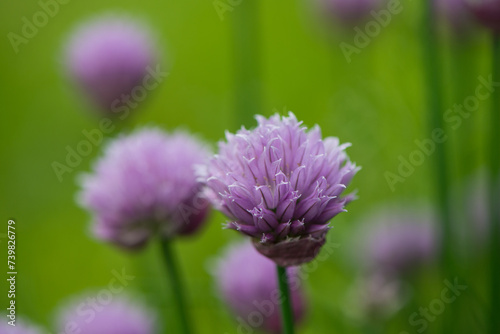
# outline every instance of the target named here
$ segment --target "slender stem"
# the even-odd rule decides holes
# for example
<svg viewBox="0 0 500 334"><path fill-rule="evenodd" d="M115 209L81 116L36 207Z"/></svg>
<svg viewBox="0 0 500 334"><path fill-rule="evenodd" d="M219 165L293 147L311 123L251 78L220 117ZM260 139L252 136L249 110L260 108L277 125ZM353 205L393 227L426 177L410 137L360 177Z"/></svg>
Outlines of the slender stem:
<svg viewBox="0 0 500 334"><path fill-rule="evenodd" d="M262 113L261 108L260 49L260 43L259 0L242 1L234 10L231 14L233 17L233 50L234 64L235 102L235 119L237 127L253 125L253 117L255 114Z"/></svg>
<svg viewBox="0 0 500 334"><path fill-rule="evenodd" d="M285 267L277 266L278 279L279 287L281 293L282 299L281 305L282 325L282 332L285 334L293 334L294 332L293 324L292 303L290 295L287 272Z"/></svg>
<svg viewBox="0 0 500 334"><path fill-rule="evenodd" d="M437 30L435 24L439 21L434 18L434 0L427 0L425 3L425 10L423 22L424 44L423 49L425 62L427 95L429 100L429 124L431 132L438 130L446 132L445 125L443 119L442 110L441 69L439 63L439 44L437 40ZM443 278L453 277L453 253L451 234L451 218L448 200L449 187L447 157L447 153L444 142L443 144L436 143L436 149L434 154L435 168L435 180L441 224L442 245L441 264L443 272ZM449 316L445 316L443 319L444 332L449 333L453 324L453 319ZM448 314L452 314L451 310Z"/></svg>
<svg viewBox="0 0 500 334"><path fill-rule="evenodd" d="M500 90L496 88L492 95L490 122L491 127L490 132L490 180L489 184L490 188L489 204L491 221L490 245L491 249L491 303L490 326L490 333L500 333L500 320L499 316L500 312L500 256L500 211L497 204L500 203L500 152L498 148L500 141ZM500 33L493 34L492 57L492 72L493 82L498 82L500 79Z"/></svg>
<svg viewBox="0 0 500 334"><path fill-rule="evenodd" d="M180 321L182 330L181 333L186 334L191 333L185 301L183 286L180 276L173 250L172 249L171 240L165 239L161 239L161 245L166 266L167 271L171 285L173 294L175 301L178 314L179 321Z"/></svg>
<svg viewBox="0 0 500 334"><path fill-rule="evenodd" d="M471 44L471 39L466 36L458 41L459 36L454 36L452 44L452 62L454 76L451 78L455 83L455 101L463 101L475 88L474 84L475 74L477 71L476 64L471 60L475 59L469 50L473 48ZM477 115L473 114L468 119L464 119L463 123L457 131L457 151L456 155L460 158L457 161L458 176L460 180L464 180L468 176L469 176L476 166L474 164L477 160L478 155L476 143L477 138L474 129L476 125ZM463 210L466 206L461 205Z"/></svg>
<svg viewBox="0 0 500 334"><path fill-rule="evenodd" d="M429 119L431 132L438 128L445 132L445 126L442 115L441 86L440 69L438 55L438 44L436 38L436 30L434 26L436 20L433 19L433 0L426 0L427 5L424 23L424 54L426 65L427 89L427 93L429 101ZM437 193L440 209L442 224L443 249L442 260L445 269L451 264L452 258L452 252L450 234L451 221L447 198L449 189L449 185L447 171L447 153L444 144L437 144L435 154L435 173L437 188Z"/></svg>

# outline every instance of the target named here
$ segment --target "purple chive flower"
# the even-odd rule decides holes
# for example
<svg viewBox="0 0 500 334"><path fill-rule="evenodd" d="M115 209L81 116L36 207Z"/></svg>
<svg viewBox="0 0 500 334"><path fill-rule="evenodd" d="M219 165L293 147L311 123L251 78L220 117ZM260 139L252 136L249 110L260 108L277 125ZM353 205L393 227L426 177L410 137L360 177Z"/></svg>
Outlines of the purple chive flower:
<svg viewBox="0 0 500 334"><path fill-rule="evenodd" d="M372 10L378 10L384 2L384 0L317 0L321 2L321 6L328 16L333 18L347 25L355 25L365 20L369 17Z"/></svg>
<svg viewBox="0 0 500 334"><path fill-rule="evenodd" d="M398 278L379 271L376 271L359 278L348 291L346 302L343 304L345 312L350 316L357 319L367 320L382 319L390 317L402 308L408 298L406 288L403 283Z"/></svg>
<svg viewBox="0 0 500 334"><path fill-rule="evenodd" d="M21 320L16 319L15 326L11 326L6 322L11 321L4 314L0 323L0 333L3 334L40 334L44 333L41 329L37 327L32 325L28 322Z"/></svg>
<svg viewBox="0 0 500 334"><path fill-rule="evenodd" d="M218 259L214 273L218 290L222 298L235 314L240 327L239 331L252 332L252 329L260 329L268 333L281 333L280 309L276 267L272 261L258 253L249 242L229 246L222 258ZM291 289L291 296L295 323L299 322L303 317L305 309L303 294L298 281L297 268L287 268Z"/></svg>
<svg viewBox="0 0 500 334"><path fill-rule="evenodd" d="M105 303L98 303L93 307L86 299L82 298L67 306L59 316L58 321L58 333L101 334L154 334L158 333L157 318L151 310L147 309L136 301L132 301L125 298L118 298L115 296L112 300Z"/></svg>
<svg viewBox="0 0 500 334"><path fill-rule="evenodd" d="M348 158L344 151L350 144L340 144L337 138L329 137L322 140L320 128L316 126L309 131L298 122L294 114L290 113L288 117L281 117L276 114L268 119L257 115L258 127L252 130L241 129L236 134L226 133L227 141L219 143L219 154L212 158L202 175L208 186L207 195L214 205L232 220L227 226L253 238L257 250L281 266L291 266L310 261L316 256L325 241L325 235L330 228L329 221L339 213L345 211L344 206L353 199L353 195L341 196L344 190L359 169Z"/></svg>
<svg viewBox="0 0 500 334"><path fill-rule="evenodd" d="M470 26L471 20L470 14L464 0L436 0L435 4L437 11L449 24L453 31L459 33L464 31Z"/></svg>
<svg viewBox="0 0 500 334"><path fill-rule="evenodd" d="M487 245L490 232L490 222L491 222L489 209L488 182L489 181L487 175L484 171L480 171L477 175L475 175L465 182L466 184L462 186L467 188L466 209L466 219L464 233L466 238L473 243L475 249L483 245ZM464 194L464 190L460 188L459 194Z"/></svg>
<svg viewBox="0 0 500 334"><path fill-rule="evenodd" d="M500 32L500 0L465 0L472 13L481 24L496 32Z"/></svg>
<svg viewBox="0 0 500 334"><path fill-rule="evenodd" d="M98 238L112 242L126 248L141 248L155 232L166 238L194 233L204 221L208 211L208 202L200 196L201 185L196 179L194 169L196 165L204 162L210 152L200 141L183 132L167 134L156 128L146 128L126 136L121 136L110 143L106 148L103 156L95 164L93 173L84 175L80 181L82 188L79 198L80 205L92 212L94 225L93 231Z"/></svg>
<svg viewBox="0 0 500 334"><path fill-rule="evenodd" d="M156 60L157 54L153 39L148 29L135 20L125 16L117 16L107 15L92 20L79 27L72 35L66 49L66 64L69 74L80 87L85 95L90 99L91 103L109 115L118 111L125 106L126 96L131 94L134 88L144 86L143 81Z"/></svg>
<svg viewBox="0 0 500 334"><path fill-rule="evenodd" d="M364 226L365 236L361 239L365 249L362 254L367 264L375 269L400 274L404 274L431 262L437 257L439 236L436 226L434 225L435 221L429 210L420 210L409 208L393 208L371 213L365 220Z"/></svg>
<svg viewBox="0 0 500 334"><path fill-rule="evenodd" d="M489 243L489 238L491 234L491 223L489 205L489 189L490 179L486 170L480 170L455 187L457 188L452 189L451 196L455 196L454 200L462 204L465 209L465 216L463 210L456 210L454 220L458 223L456 227L456 238L460 241L461 249L465 256L477 256ZM498 204L497 208L500 213L500 204ZM500 184L497 188L500 189Z"/></svg>

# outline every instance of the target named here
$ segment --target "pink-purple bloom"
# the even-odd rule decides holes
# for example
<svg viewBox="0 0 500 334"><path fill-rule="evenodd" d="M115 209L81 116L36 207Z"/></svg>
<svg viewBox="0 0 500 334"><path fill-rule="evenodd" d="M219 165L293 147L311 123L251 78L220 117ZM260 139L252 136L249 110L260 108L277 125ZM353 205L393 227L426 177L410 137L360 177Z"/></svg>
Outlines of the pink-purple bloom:
<svg viewBox="0 0 500 334"><path fill-rule="evenodd" d="M362 248L361 255L371 268L389 273L404 274L432 262L437 257L439 249L439 235L433 215L429 209L406 208L387 208L370 214L364 219L363 228L364 234L361 238Z"/></svg>
<svg viewBox="0 0 500 334"><path fill-rule="evenodd" d="M110 115L117 112L122 108L127 106L126 101L131 99L130 95L135 87L141 87L146 76L157 60L157 50L152 36L149 30L137 21L126 16L112 15L107 15L91 20L76 29L66 47L66 66L70 76L81 88L83 92L96 107Z"/></svg>
<svg viewBox="0 0 500 334"><path fill-rule="evenodd" d="M45 333L40 328L33 325L28 322L21 319L16 319L15 326L11 326L6 322L10 321L6 315L2 315L2 320L0 323L0 334L40 334Z"/></svg>
<svg viewBox="0 0 500 334"><path fill-rule="evenodd" d="M500 32L500 0L465 0L471 11L478 21L481 24L496 32Z"/></svg>
<svg viewBox="0 0 500 334"><path fill-rule="evenodd" d="M330 228L329 221L339 213L345 211L344 206L353 199L354 195L341 196L358 169L349 159L344 151L350 144L340 144L338 138L330 137L322 139L321 130L317 125L308 131L291 112L288 117L281 117L277 114L268 119L262 116L257 116L258 126L254 130L241 129L236 134L226 133L226 140L219 143L219 153L211 159L201 174L208 187L207 196L217 208L231 219L227 226L253 238L257 250L282 266L291 266L310 261L315 257L324 243L326 234Z"/></svg>
<svg viewBox="0 0 500 334"><path fill-rule="evenodd" d="M325 13L344 24L351 25L358 24L370 16L371 11L378 9L384 2L384 0L316 0L321 2L322 7Z"/></svg>
<svg viewBox="0 0 500 334"><path fill-rule="evenodd" d="M354 283L348 291L346 301L343 305L346 313L357 320L370 320L387 318L393 315L403 306L407 298L407 293L404 283L400 279L382 271L373 271L358 279Z"/></svg>
<svg viewBox="0 0 500 334"><path fill-rule="evenodd" d="M280 309L276 267L274 262L258 253L249 242L229 246L222 257L217 260L214 273L219 294L223 300L231 309L237 317L237 321L242 331L249 332L255 329L260 329L268 333L281 333ZM291 285L291 299L293 307L294 320L297 324L303 317L305 310L305 303L296 267L286 269Z"/></svg>
<svg viewBox="0 0 500 334"><path fill-rule="evenodd" d="M107 300L105 303L95 302L93 307L89 304L88 299L81 298L66 306L59 316L58 321L58 333L100 334L159 334L157 321L157 317L152 310L146 308L135 300L115 296L111 301Z"/></svg>
<svg viewBox="0 0 500 334"><path fill-rule="evenodd" d="M455 196L454 200L464 203L465 215L463 210L456 210L454 220L458 223L456 229L456 237L460 239L460 244L463 246L461 250L468 256L475 255L479 252L483 251L488 244L489 237L492 231L491 224L491 213L489 207L489 189L490 179L486 170L479 170L461 183L456 188L452 190L452 196ZM500 212L500 202L495 208ZM500 186L496 188L500 189Z"/></svg>
<svg viewBox="0 0 500 334"><path fill-rule="evenodd" d="M470 13L465 3L465 0L435 0L435 5L438 12L447 21L454 32L459 33L465 30L470 26L471 20Z"/></svg>
<svg viewBox="0 0 500 334"><path fill-rule="evenodd" d="M91 212L93 217L93 231L98 238L115 243L125 248L141 248L155 232L166 238L170 238L176 235L186 235L196 232L205 220L208 210L208 202L200 196L201 186L195 175L195 166L205 162L210 150L198 140L184 132L168 134L156 128L145 128L128 135L121 136L109 143L103 155L97 162L92 173L85 175L79 180L83 189L79 195L80 204Z"/></svg>

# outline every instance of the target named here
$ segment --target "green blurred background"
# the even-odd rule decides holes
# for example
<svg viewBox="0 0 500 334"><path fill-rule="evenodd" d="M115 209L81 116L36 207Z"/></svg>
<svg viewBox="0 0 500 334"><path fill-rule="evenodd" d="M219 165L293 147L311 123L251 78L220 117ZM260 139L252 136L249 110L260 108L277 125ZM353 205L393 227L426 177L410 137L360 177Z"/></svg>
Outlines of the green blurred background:
<svg viewBox="0 0 500 334"><path fill-rule="evenodd" d="M17 312L52 331L56 310L67 298L86 290L104 288L113 276L111 271L125 269L136 277L126 289L141 295L161 314L166 332L175 333L177 324L169 300L169 290L157 242L150 243L146 251L131 255L93 239L89 232L89 215L75 204L76 175L87 170L101 150L95 148L72 173L66 173L60 183L50 165L55 161L64 162L67 144L74 148L83 137L82 130L97 128L97 120L65 77L61 57L62 48L72 28L83 20L110 10L122 10L147 20L158 33L164 68L168 68L169 76L128 121L128 128L156 124L166 129L186 128L214 144L222 138L226 129L234 130L238 127L234 99L232 31L239 11L244 10L244 3L220 19L210 0L177 1L72 1L59 7L59 12L16 54L6 36L10 31L20 35L24 16L29 18L40 9L37 1L3 1L0 5L1 69L0 176L1 233L6 232L9 217L17 222ZM346 293L361 270L349 260L356 221L372 209L390 202L434 201L430 158L392 192L384 176L385 171L397 172L399 155L406 157L416 148L413 140L429 137L421 43L421 4L417 1L402 1L404 10L348 64L338 46L341 41L352 43L352 35L321 24L310 1L259 1L262 107L254 112L265 115L292 110L308 127L319 123L325 136L338 136L342 142L352 142L348 152L352 160L364 168L355 178L351 188L359 190L359 199L333 221L334 229L328 234L328 243L341 245L305 282L309 303L307 318L300 328L300 333L360 333L365 330L362 321L346 317ZM215 211L205 229L193 238L178 240L175 245L188 289L189 302L197 333L237 333L234 318L216 296L212 279L207 270L210 258L217 256L228 243L240 237L235 232L222 230L223 216ZM450 107L474 92L478 75L489 75L488 43L485 32L474 32L474 36L453 41L445 34L440 35L446 107ZM456 182L482 165L480 141L487 102L470 119L467 145L457 148L455 139L447 141L453 168L450 178ZM478 291L458 301L454 309L459 333L478 333L484 324L484 311L475 300L487 297L482 288L485 279L480 266L470 271L467 262L462 262L460 276ZM383 323L385 333L416 332L408 323L408 315L438 296L443 286L436 271L430 270L416 278L413 286L416 300ZM470 170L460 170L456 152L470 152ZM7 304L5 279L1 279L2 310ZM428 326L427 333L439 332L439 319ZM454 138L464 129L448 132ZM1 248L5 255L6 243L3 235ZM470 308L479 316L470 316Z"/></svg>

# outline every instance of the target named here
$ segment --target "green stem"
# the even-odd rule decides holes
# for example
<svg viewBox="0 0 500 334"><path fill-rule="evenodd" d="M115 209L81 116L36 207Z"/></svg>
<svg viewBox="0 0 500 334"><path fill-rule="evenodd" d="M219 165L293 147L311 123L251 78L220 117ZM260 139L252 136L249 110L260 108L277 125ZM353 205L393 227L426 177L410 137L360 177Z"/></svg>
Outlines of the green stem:
<svg viewBox="0 0 500 334"><path fill-rule="evenodd" d="M279 266L277 266L278 279L280 292L282 297L281 307L282 323L282 330L284 334L294 334L293 321L292 306L292 302L290 298L290 294L288 282L288 278L286 268Z"/></svg>
<svg viewBox="0 0 500 334"><path fill-rule="evenodd" d="M470 49L474 49L470 39L466 37L460 40L454 35L452 51L452 60L454 76L452 79L455 83L455 101L463 101L472 92L474 92L475 86L474 80L477 69L473 61L475 54L471 54ZM476 124L477 115L473 114L467 119L464 119L462 125L457 131L457 151L456 156L460 157L457 161L458 168L458 179L463 180L471 174L476 166L475 164L478 158L476 142L477 138L474 131ZM461 205L462 210L467 206Z"/></svg>
<svg viewBox="0 0 500 334"><path fill-rule="evenodd" d="M439 63L439 44L437 38L437 30L435 24L439 21L434 18L434 0L426 0L425 5L423 24L424 42L423 50L425 63L427 95L429 100L429 124L431 133L437 130L446 132L445 125L443 119L442 110L441 69ZM447 153L444 142L443 144L436 143L436 149L434 154L435 168L435 180L438 204L441 223L442 248L441 259L441 265L443 272L443 278L454 277L453 266L453 253L451 233L451 218L448 200L449 188L447 157ZM443 319L444 332L448 333L452 332L453 320L450 316L445 315ZM451 311L446 314L452 313Z"/></svg>
<svg viewBox="0 0 500 334"><path fill-rule="evenodd" d="M426 0L427 7L424 22L424 58L426 63L427 91L429 102L429 119L431 132L438 128L446 132L445 126L442 115L441 86L440 70L438 52L438 45L433 10L433 0ZM437 187L437 195L439 203L442 226L443 249L442 256L443 267L448 269L452 262L451 231L451 221L447 198L449 189L449 185L447 171L447 152L444 144L436 144L436 150L434 154L435 160L435 175Z"/></svg>
<svg viewBox="0 0 500 334"><path fill-rule="evenodd" d="M233 42L234 72L235 94L235 118L237 129L244 125L248 127L253 125L255 114L262 113L261 108L260 52L260 47L259 30L260 25L259 18L259 0L252 0L248 1L244 1L234 9L231 15L233 15Z"/></svg>
<svg viewBox="0 0 500 334"><path fill-rule="evenodd" d="M490 174L491 179L489 183L490 189L489 203L491 222L490 244L491 250L491 302L490 325L490 333L500 333L500 272L500 214L498 206L500 202L500 153L498 147L500 140L500 133L499 129L500 123L500 92L498 88L492 94L492 98L490 120ZM493 34L492 57L492 72L493 82L498 82L500 79L500 33Z"/></svg>
<svg viewBox="0 0 500 334"><path fill-rule="evenodd" d="M172 248L171 244L171 240L165 239L161 239L161 245L166 266L168 276L171 284L172 290L173 295L175 300L179 320L181 324L182 329L181 333L185 334L189 334L191 332L189 323L183 290L183 286L182 281L179 274L175 257Z"/></svg>

